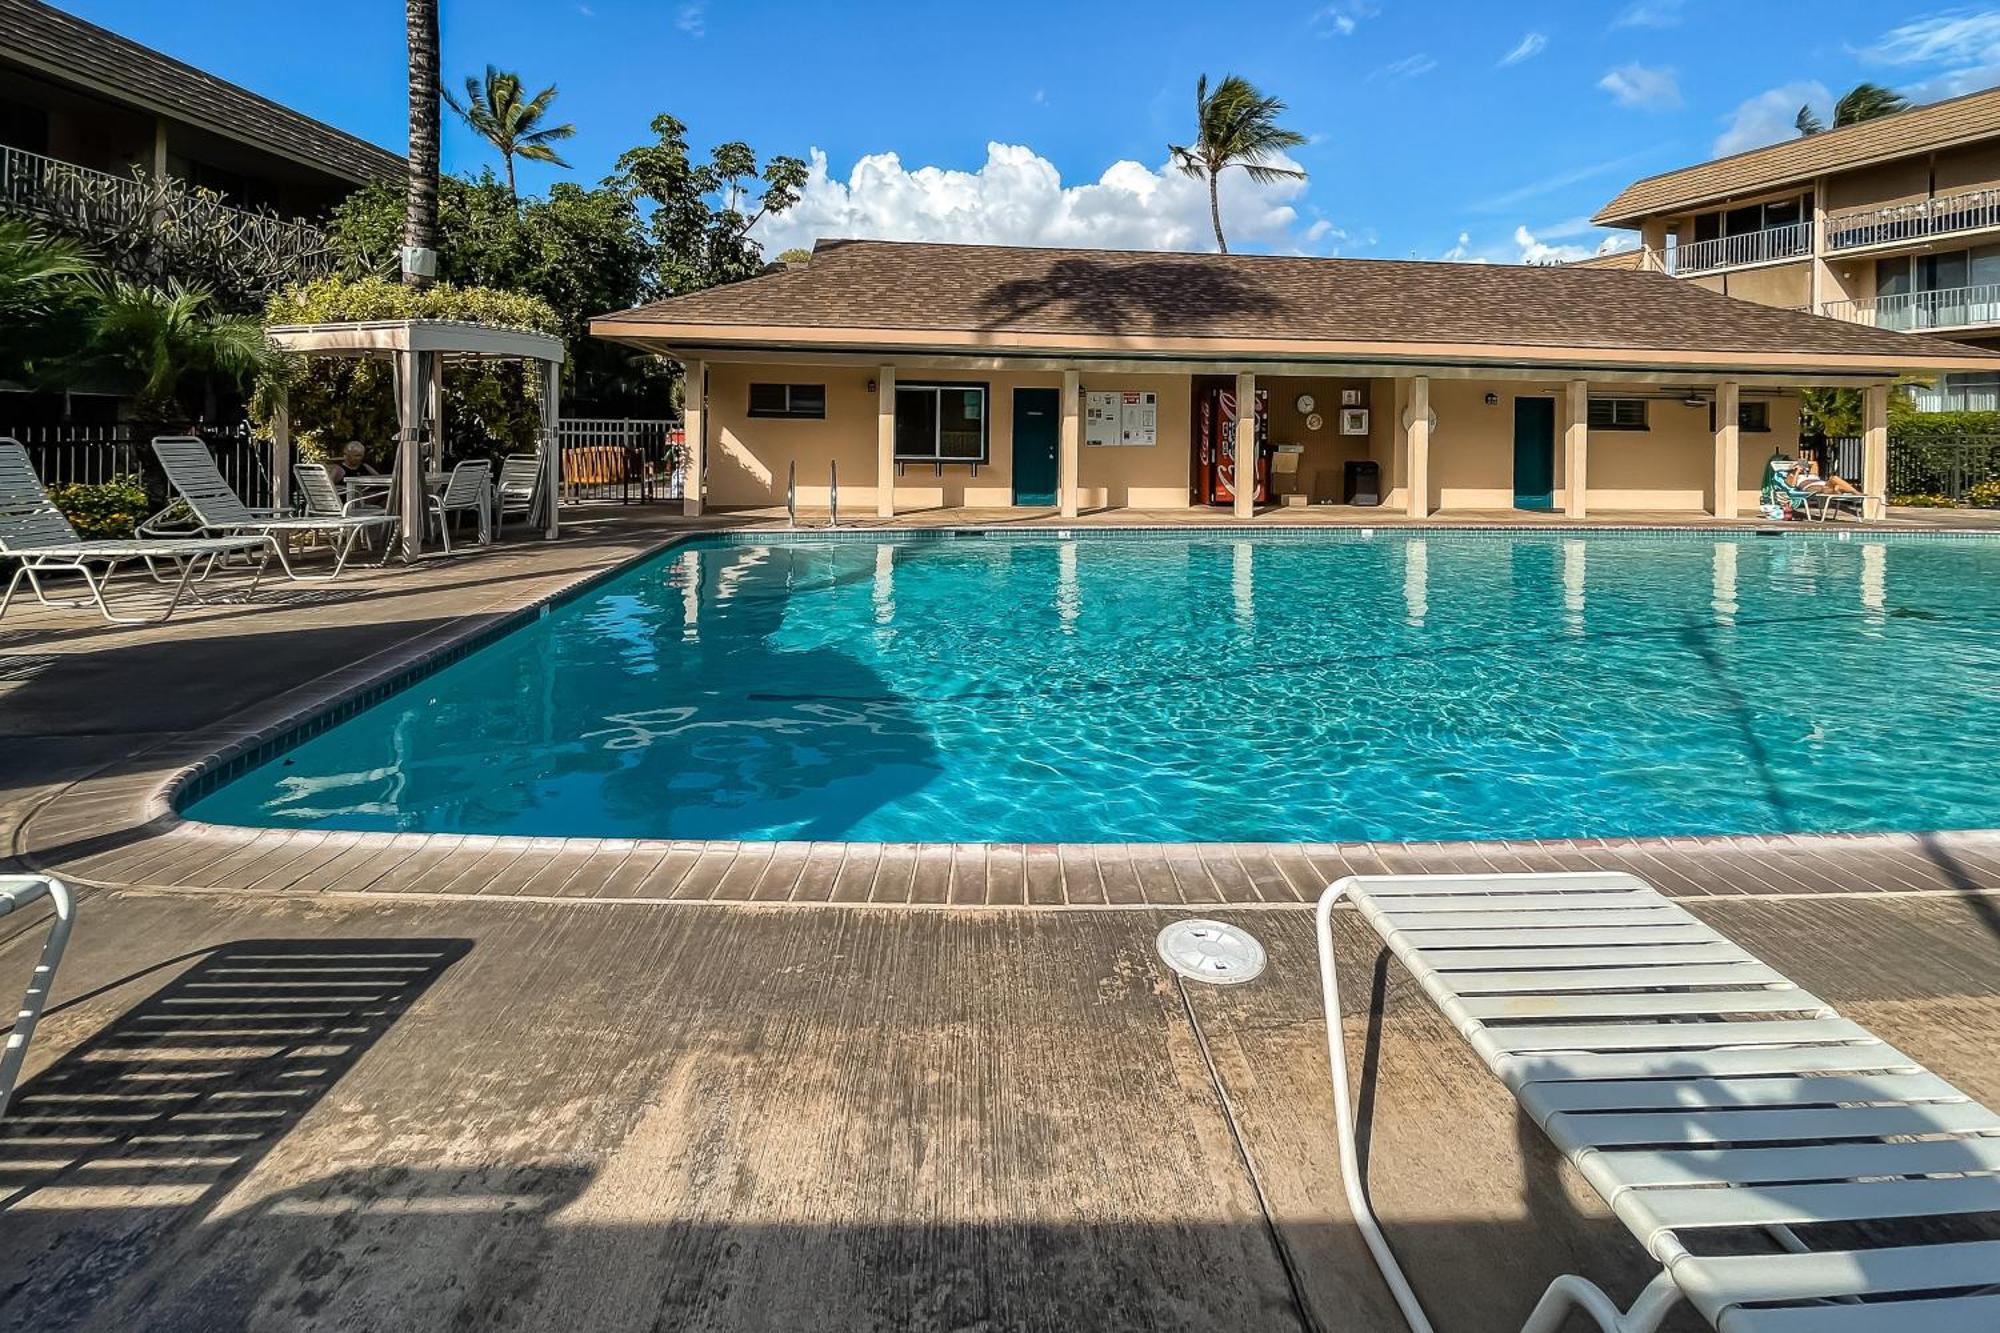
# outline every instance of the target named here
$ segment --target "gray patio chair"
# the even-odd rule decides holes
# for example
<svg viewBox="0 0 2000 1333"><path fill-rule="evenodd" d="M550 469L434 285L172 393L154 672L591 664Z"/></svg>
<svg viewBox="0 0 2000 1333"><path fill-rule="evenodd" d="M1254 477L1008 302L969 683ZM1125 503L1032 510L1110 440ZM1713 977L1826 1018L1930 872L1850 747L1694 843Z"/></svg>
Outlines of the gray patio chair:
<svg viewBox="0 0 2000 1333"><path fill-rule="evenodd" d="M442 492L429 496L429 511L438 521L444 553L451 552L451 521L453 515L470 511L477 517L479 545L487 545L492 539L490 501L491 462L486 460L460 462L454 467Z"/></svg>
<svg viewBox="0 0 2000 1333"><path fill-rule="evenodd" d="M0 1118L4 1118L37 1026L45 1008L75 921L75 903L65 883L49 875L0 875L0 918L29 908L46 898L53 909L48 932L10 1033L0 1054Z"/></svg>
<svg viewBox="0 0 2000 1333"><path fill-rule="evenodd" d="M361 498L343 499L327 464L296 464L293 473L295 488L301 500L301 515L309 517L380 517L386 512L379 498ZM368 545L372 534L364 528L360 538L362 545Z"/></svg>
<svg viewBox="0 0 2000 1333"><path fill-rule="evenodd" d="M531 520L544 472L540 453L509 454L503 459L497 487L497 511L494 524L503 531L507 516L518 514L525 520Z"/></svg>
<svg viewBox="0 0 2000 1333"><path fill-rule="evenodd" d="M1721 1333L1964 1333L2000 1328L2000 1238L1957 1239L1940 1221L2000 1211L2000 1117L1634 876L1613 872L1347 876L1321 895L1315 915L1341 1174L1355 1221L1412 1330L1430 1333L1431 1325L1378 1225L1361 1178L1330 921L1337 901L1350 903L1444 1017L1661 1269L1624 1311L1599 1287L1575 1273L1554 1279L1522 1333L1556 1333L1575 1310L1609 1333L1653 1333L1683 1299Z"/></svg>
<svg viewBox="0 0 2000 1333"><path fill-rule="evenodd" d="M83 539L49 498L22 444L10 438L0 438L0 556L12 557L18 564L0 599L0 617L4 615L19 587L26 582L42 606L94 604L107 621L116 624L156 623L169 619L190 591L189 584L198 576L205 578L218 560L233 553L260 556L249 589L254 592L273 544L260 534L163 540ZM156 617L123 617L112 614L103 595L120 564L142 560L154 578L175 588L166 610ZM49 575L81 576L90 594L89 602L51 602L42 583ZM155 561L172 561L177 567L177 578L162 576Z"/></svg>
<svg viewBox="0 0 2000 1333"><path fill-rule="evenodd" d="M193 530L199 534L234 535L254 533L271 537L270 547L287 575L296 580L330 580L338 576L364 533L393 526L397 520L388 514L292 516L247 507L221 474L207 445L198 438L161 436L152 440L152 448L176 493L193 517ZM327 574L301 574L292 568L285 542L292 535L324 533L333 540L335 568ZM138 525L141 537L174 535L165 511ZM384 542L385 559L390 547Z"/></svg>

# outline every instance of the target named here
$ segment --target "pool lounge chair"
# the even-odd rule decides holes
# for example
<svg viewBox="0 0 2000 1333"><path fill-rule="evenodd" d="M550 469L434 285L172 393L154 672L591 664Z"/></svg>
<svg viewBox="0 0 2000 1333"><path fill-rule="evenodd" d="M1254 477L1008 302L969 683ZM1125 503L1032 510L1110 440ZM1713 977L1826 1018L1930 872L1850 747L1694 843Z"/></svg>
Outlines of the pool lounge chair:
<svg viewBox="0 0 2000 1333"><path fill-rule="evenodd" d="M308 516L293 516L271 510L253 510L245 504L221 474L207 445L198 438L161 436L152 440L152 448L176 493L193 518L193 531L205 535L265 534L286 575L296 580L329 580L339 576L357 543L368 532L391 529L397 522L396 516L379 513ZM292 567L286 547L290 535L324 533L332 539L336 565L329 574L301 574ZM175 536L167 510L138 525L141 537ZM391 547L385 540L384 559Z"/></svg>
<svg viewBox="0 0 2000 1333"><path fill-rule="evenodd" d="M1814 520L1817 505L1817 521L1828 521L1836 511L1851 511L1858 518L1864 515L1869 497L1855 491L1836 491L1824 482L1815 487L1803 487L1795 484L1791 476L1799 465L1796 460L1777 458L1772 460L1767 490L1770 496L1781 501L1781 505L1801 513L1808 520Z"/></svg>
<svg viewBox="0 0 2000 1333"><path fill-rule="evenodd" d="M94 605L107 621L116 624L158 623L169 619L190 592L190 582L207 576L217 562L227 555L242 554L259 556L249 591L254 591L273 543L260 535L243 535L155 540L83 539L49 498L22 444L10 438L0 438L0 554L18 562L0 600L1 617L24 581L43 606L58 605L47 597L42 581L53 574L81 576L90 594L89 602L68 602L61 605ZM175 589L165 611L154 617L114 616L103 594L121 564L142 560L155 579ZM162 576L158 561L173 562L178 577Z"/></svg>
<svg viewBox="0 0 2000 1333"><path fill-rule="evenodd" d="M1683 1299L1721 1333L1972 1333L2000 1329L2000 1240L1955 1232L1947 1223L2000 1211L2000 1117L1809 993L1635 876L1613 873L1353 876L1334 882L1319 899L1316 920L1341 1172L1354 1219L1412 1330L1432 1328L1377 1222L1359 1172L1330 919L1337 901L1350 902L1435 1006L1661 1269L1628 1310L1620 1311L1599 1286L1576 1274L1556 1278L1522 1327L1525 1333L1555 1333L1574 1309L1610 1333L1653 1333Z"/></svg>

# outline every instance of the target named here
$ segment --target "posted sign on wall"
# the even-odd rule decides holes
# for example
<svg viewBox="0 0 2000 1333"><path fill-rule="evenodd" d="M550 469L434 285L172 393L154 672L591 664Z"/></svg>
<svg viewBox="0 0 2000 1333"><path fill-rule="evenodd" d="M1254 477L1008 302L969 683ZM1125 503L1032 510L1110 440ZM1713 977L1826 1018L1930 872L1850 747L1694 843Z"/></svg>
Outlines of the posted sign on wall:
<svg viewBox="0 0 2000 1333"><path fill-rule="evenodd" d="M1085 394L1084 443L1088 446L1106 447L1125 446L1154 446L1157 442L1158 402L1156 393L1124 391L1090 391Z"/></svg>

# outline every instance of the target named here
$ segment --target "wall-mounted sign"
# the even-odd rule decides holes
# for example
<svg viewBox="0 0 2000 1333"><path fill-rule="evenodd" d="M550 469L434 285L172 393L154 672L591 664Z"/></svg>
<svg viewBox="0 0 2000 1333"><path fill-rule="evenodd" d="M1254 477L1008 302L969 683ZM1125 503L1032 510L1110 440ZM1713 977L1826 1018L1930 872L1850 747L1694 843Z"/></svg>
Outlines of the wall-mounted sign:
<svg viewBox="0 0 2000 1333"><path fill-rule="evenodd" d="M1084 444L1091 447L1150 446L1157 444L1158 402L1156 393L1128 391L1090 391L1085 394L1084 425Z"/></svg>
<svg viewBox="0 0 2000 1333"><path fill-rule="evenodd" d="M1339 417L1339 430L1342 435L1367 435L1369 431L1369 410L1365 408L1342 408Z"/></svg>

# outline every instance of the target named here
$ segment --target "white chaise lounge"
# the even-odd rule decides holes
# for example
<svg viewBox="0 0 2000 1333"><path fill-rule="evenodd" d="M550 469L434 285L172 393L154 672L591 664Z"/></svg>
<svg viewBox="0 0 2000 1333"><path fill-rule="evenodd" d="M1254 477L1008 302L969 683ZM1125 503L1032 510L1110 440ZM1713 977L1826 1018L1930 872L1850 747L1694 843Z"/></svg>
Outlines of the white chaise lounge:
<svg viewBox="0 0 2000 1333"><path fill-rule="evenodd" d="M393 530L399 519L384 513L327 515L304 517L248 508L221 474L207 445L196 437L162 437L152 440L152 448L174 490L193 517L193 529L201 535L266 535L286 575L296 580L326 580L338 577L364 533ZM335 561L333 571L323 574L302 574L293 569L285 546L290 535L324 533L332 539ZM175 535L165 514L154 516L138 527L144 537ZM391 547L385 539L384 559Z"/></svg>
<svg viewBox="0 0 2000 1333"><path fill-rule="evenodd" d="M1524 1324L1524 1333L1554 1333L1576 1309L1614 1333L1651 1333L1684 1298L1721 1333L1989 1333L2000 1328L2000 1239L1944 1238L1916 1221L2000 1212L2000 1118L1743 950L1641 880L1620 873L1348 877L1332 885L1318 901L1317 926L1342 1178L1356 1221L1413 1331L1432 1329L1380 1230L1359 1177L1332 942L1332 908L1349 900L1433 1002L1663 1269L1625 1312L1582 1276L1558 1277ZM1870 1248L1825 1240L1796 1228L1855 1223L1888 1239ZM1703 1239L1762 1240L1769 1252L1717 1254Z"/></svg>
<svg viewBox="0 0 2000 1333"><path fill-rule="evenodd" d="M56 574L82 577L93 603L106 620L115 624L155 623L169 619L190 591L191 580L206 576L216 561L233 554L253 554L259 557L248 591L254 591L272 547L270 540L258 535L183 538L172 540L83 539L49 498L23 446L12 438L0 438L0 555L18 562L0 600L0 617L4 615L24 581L42 605L51 605L43 581ZM154 617L114 616L104 594L119 565L142 560L156 580L175 589L165 611ZM160 575L159 560L177 565L177 579Z"/></svg>

